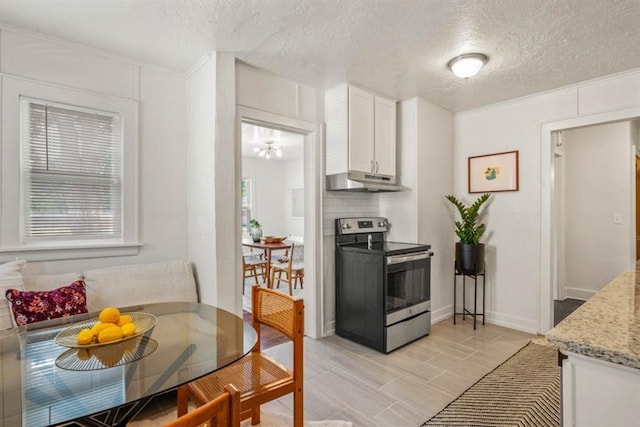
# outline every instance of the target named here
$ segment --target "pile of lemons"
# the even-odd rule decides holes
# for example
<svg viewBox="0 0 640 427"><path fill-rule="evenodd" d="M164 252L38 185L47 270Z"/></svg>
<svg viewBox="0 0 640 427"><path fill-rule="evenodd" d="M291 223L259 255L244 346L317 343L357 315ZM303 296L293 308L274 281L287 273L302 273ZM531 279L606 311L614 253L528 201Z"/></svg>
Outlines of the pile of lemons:
<svg viewBox="0 0 640 427"><path fill-rule="evenodd" d="M133 335L136 331L136 327L130 316L125 314L121 315L120 311L116 308L112 307L107 307L101 311L98 318L100 320L90 329L84 329L79 332L77 336L77 344L84 345L95 343L103 343L115 341Z"/></svg>

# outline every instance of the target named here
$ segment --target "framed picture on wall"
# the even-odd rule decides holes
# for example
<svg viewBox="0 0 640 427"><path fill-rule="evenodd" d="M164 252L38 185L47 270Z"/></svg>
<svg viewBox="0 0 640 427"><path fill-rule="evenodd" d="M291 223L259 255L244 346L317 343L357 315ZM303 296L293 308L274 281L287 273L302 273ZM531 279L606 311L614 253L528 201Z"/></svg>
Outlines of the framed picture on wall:
<svg viewBox="0 0 640 427"><path fill-rule="evenodd" d="M504 152L477 156L468 158L468 189L469 193L477 193L515 191L519 190L519 151Z"/></svg>

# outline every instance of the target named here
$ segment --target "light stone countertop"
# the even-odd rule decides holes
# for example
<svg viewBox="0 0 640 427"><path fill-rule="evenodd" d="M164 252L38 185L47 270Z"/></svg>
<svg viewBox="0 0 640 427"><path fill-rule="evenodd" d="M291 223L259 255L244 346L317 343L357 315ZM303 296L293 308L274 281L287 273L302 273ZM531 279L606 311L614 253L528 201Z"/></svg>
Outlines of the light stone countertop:
<svg viewBox="0 0 640 427"><path fill-rule="evenodd" d="M636 263L636 271L622 273L546 334L546 338L549 344L563 351L575 353L634 368L640 369L640 266Z"/></svg>

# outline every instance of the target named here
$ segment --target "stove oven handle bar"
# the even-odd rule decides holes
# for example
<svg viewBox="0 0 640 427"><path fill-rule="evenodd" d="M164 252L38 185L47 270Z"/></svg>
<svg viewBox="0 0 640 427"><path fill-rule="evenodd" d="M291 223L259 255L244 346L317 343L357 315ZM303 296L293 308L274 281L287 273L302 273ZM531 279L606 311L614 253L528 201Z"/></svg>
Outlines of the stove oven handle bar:
<svg viewBox="0 0 640 427"><path fill-rule="evenodd" d="M390 265L415 261L429 258L433 256L433 252L429 251L424 251L422 252L414 253L410 255L396 255L387 257L387 265Z"/></svg>

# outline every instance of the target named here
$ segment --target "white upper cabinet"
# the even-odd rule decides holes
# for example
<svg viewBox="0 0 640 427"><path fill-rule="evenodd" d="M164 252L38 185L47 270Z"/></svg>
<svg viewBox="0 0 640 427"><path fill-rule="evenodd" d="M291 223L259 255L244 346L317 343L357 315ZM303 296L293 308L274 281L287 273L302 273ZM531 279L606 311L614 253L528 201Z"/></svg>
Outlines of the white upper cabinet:
<svg viewBox="0 0 640 427"><path fill-rule="evenodd" d="M326 175L348 172L357 172L369 175L395 177L396 171L396 102L345 83L326 91Z"/></svg>
<svg viewBox="0 0 640 427"><path fill-rule="evenodd" d="M381 175L392 176L396 176L396 102L377 96L375 98L375 110L374 151L375 173Z"/></svg>
<svg viewBox="0 0 640 427"><path fill-rule="evenodd" d="M369 172L373 172L374 144L374 95L354 87L349 87L348 129L349 141L348 149L349 151L349 170L354 171Z"/></svg>

